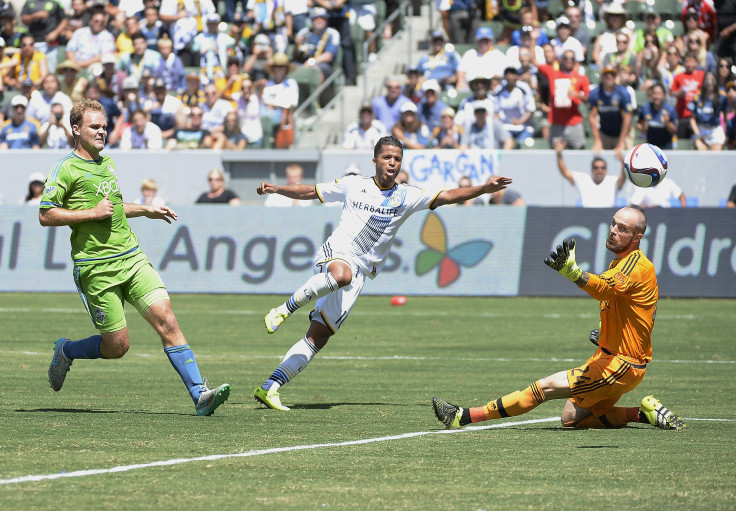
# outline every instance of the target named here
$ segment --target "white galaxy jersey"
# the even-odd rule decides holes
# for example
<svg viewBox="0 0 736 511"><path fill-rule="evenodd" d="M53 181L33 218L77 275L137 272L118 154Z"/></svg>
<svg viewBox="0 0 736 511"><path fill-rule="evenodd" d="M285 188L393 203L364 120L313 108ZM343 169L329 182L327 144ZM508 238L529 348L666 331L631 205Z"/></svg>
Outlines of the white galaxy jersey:
<svg viewBox="0 0 736 511"><path fill-rule="evenodd" d="M396 184L390 189L381 189L373 177L347 176L333 182L316 184L316 191L321 202L343 202L344 206L339 225L322 247L323 253L328 256L339 253L350 255L358 265L370 278L374 278L381 270L388 255L398 229L412 213L430 207L437 196L443 190L427 190L404 184Z"/></svg>

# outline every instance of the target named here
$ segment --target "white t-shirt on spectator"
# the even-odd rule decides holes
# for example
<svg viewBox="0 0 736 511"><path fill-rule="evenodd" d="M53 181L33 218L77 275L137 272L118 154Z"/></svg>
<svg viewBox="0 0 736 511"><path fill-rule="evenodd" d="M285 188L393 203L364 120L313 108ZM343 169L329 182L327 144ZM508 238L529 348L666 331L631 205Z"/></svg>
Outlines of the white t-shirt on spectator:
<svg viewBox="0 0 736 511"><path fill-rule="evenodd" d="M571 36L563 43L557 38L555 38L550 42L556 52L558 59L561 59L565 51L570 50L574 52L576 62L583 62L585 57L582 42Z"/></svg>
<svg viewBox="0 0 736 511"><path fill-rule="evenodd" d="M667 208L671 207L671 199L678 199L682 193L681 189L675 182L666 178L655 187L647 188L635 187L633 192L629 201L631 205L639 206L644 208L655 207L662 207Z"/></svg>
<svg viewBox="0 0 736 511"><path fill-rule="evenodd" d="M476 49L473 48L465 52L459 64L458 70L466 74L466 81L469 82L473 77L480 76L491 78L495 76L503 77L505 68L508 67L508 61L505 55L500 51L496 49L490 50L484 54L479 55Z"/></svg>
<svg viewBox="0 0 736 511"><path fill-rule="evenodd" d="M617 185L618 177L609 175L605 177L600 184L596 184L590 174L577 171L572 171L571 173L574 179L580 198L581 207L614 207L616 203Z"/></svg>

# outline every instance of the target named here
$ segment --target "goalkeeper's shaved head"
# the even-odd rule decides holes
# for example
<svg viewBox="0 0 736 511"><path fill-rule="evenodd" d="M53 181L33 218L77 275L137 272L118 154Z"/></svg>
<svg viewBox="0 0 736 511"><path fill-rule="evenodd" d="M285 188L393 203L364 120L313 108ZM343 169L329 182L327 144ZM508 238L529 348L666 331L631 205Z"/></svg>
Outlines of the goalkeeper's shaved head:
<svg viewBox="0 0 736 511"><path fill-rule="evenodd" d="M631 207L624 207L618 211L625 213L631 220L632 225L636 233L644 235L648 225L646 216L643 211L639 209Z"/></svg>

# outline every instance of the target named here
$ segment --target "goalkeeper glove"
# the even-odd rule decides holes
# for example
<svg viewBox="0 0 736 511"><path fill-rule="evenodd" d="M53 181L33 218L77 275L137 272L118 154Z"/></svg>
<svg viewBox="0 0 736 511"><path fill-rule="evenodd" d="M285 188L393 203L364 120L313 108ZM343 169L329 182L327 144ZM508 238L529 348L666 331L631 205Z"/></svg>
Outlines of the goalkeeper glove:
<svg viewBox="0 0 736 511"><path fill-rule="evenodd" d="M576 282L582 275L583 270L577 265L575 258L575 238L568 240L564 240L562 244L557 246L556 251L552 251L547 259L546 257L544 262L553 269L573 282Z"/></svg>

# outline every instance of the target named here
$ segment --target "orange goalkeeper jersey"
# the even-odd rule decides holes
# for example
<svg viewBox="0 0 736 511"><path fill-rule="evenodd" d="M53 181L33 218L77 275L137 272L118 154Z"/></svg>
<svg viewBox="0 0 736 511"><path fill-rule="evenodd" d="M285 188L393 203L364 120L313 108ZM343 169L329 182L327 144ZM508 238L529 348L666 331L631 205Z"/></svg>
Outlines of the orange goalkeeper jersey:
<svg viewBox="0 0 736 511"><path fill-rule="evenodd" d="M652 360L651 338L658 297L658 288L654 265L638 248L622 259L613 260L608 269L599 276L591 273L589 281L583 289L591 296L601 301L600 313L601 321L600 335L598 341L601 347L616 355L635 363L648 363Z"/></svg>

